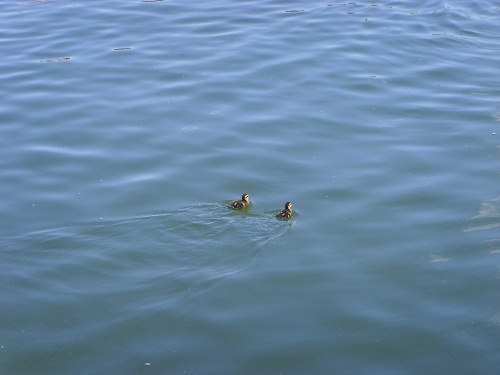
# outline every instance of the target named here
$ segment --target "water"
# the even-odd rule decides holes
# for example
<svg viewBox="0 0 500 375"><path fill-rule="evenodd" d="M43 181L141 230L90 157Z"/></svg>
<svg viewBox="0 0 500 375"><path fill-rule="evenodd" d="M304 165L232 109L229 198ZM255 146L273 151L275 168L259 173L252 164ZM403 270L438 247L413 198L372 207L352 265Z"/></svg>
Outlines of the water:
<svg viewBox="0 0 500 375"><path fill-rule="evenodd" d="M496 374L500 365L500 302L499 87L498 68L500 7L494 2L369 2L343 3L307 2L51 1L2 2L0 138L0 302L0 373L10 374L279 374L330 373L353 374ZM253 203L249 212L231 212L224 205L248 192ZM291 200L297 212L290 222L276 221L273 215Z"/></svg>

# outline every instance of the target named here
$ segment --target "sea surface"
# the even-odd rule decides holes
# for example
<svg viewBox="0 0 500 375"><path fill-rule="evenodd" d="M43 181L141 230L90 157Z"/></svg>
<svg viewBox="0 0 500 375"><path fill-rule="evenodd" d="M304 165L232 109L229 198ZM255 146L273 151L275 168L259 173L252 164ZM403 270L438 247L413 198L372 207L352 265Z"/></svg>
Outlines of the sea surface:
<svg viewBox="0 0 500 375"><path fill-rule="evenodd" d="M364 1L331 3L323 1L12 0L0 2L0 375L109 374L499 374L500 365L500 3L496 1ZM227 203L248 192L252 206L246 211L228 210ZM274 218L288 200L293 203L294 215L288 222Z"/></svg>

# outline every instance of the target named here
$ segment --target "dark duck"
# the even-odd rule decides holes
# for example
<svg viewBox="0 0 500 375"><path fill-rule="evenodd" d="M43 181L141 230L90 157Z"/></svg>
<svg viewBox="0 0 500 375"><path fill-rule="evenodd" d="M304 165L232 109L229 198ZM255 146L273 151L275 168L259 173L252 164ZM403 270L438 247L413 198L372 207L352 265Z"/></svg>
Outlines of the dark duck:
<svg viewBox="0 0 500 375"><path fill-rule="evenodd" d="M276 214L276 216L278 219L287 220L291 218L293 214L292 207L292 203L290 202L286 202L285 207L283 210Z"/></svg>
<svg viewBox="0 0 500 375"><path fill-rule="evenodd" d="M228 204L228 208L233 209L235 209L239 210L244 209L248 207L250 203L248 194L243 194L241 200L237 200L233 201Z"/></svg>

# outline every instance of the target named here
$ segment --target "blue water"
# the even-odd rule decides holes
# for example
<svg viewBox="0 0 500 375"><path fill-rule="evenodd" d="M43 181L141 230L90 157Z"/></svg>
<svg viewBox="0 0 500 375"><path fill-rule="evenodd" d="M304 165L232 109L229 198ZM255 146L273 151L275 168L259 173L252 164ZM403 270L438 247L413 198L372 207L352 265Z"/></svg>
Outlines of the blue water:
<svg viewBox="0 0 500 375"><path fill-rule="evenodd" d="M0 3L0 132L0 374L327 374L497 374L500 367L500 172L500 85L498 57L500 52L500 6L492 1L459 2L429 1L369 3L281 2L79 1L41 0ZM248 193L253 206L243 213L226 209L227 202ZM288 200L294 203L295 215L290 221L277 221L274 216Z"/></svg>

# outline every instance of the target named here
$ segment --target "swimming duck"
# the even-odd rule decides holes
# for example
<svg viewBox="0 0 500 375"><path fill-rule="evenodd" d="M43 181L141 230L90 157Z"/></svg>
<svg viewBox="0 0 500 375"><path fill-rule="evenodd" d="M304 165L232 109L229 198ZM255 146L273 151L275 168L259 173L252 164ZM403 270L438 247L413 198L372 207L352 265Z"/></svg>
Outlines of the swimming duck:
<svg viewBox="0 0 500 375"><path fill-rule="evenodd" d="M291 218L293 214L292 207L292 203L290 202L286 202L285 207L283 210L276 214L276 217L280 219L287 220Z"/></svg>
<svg viewBox="0 0 500 375"><path fill-rule="evenodd" d="M243 194L241 200L237 200L233 201L228 204L228 208L233 209L240 209L240 210L248 207L250 203L249 200L249 195L247 194Z"/></svg>

